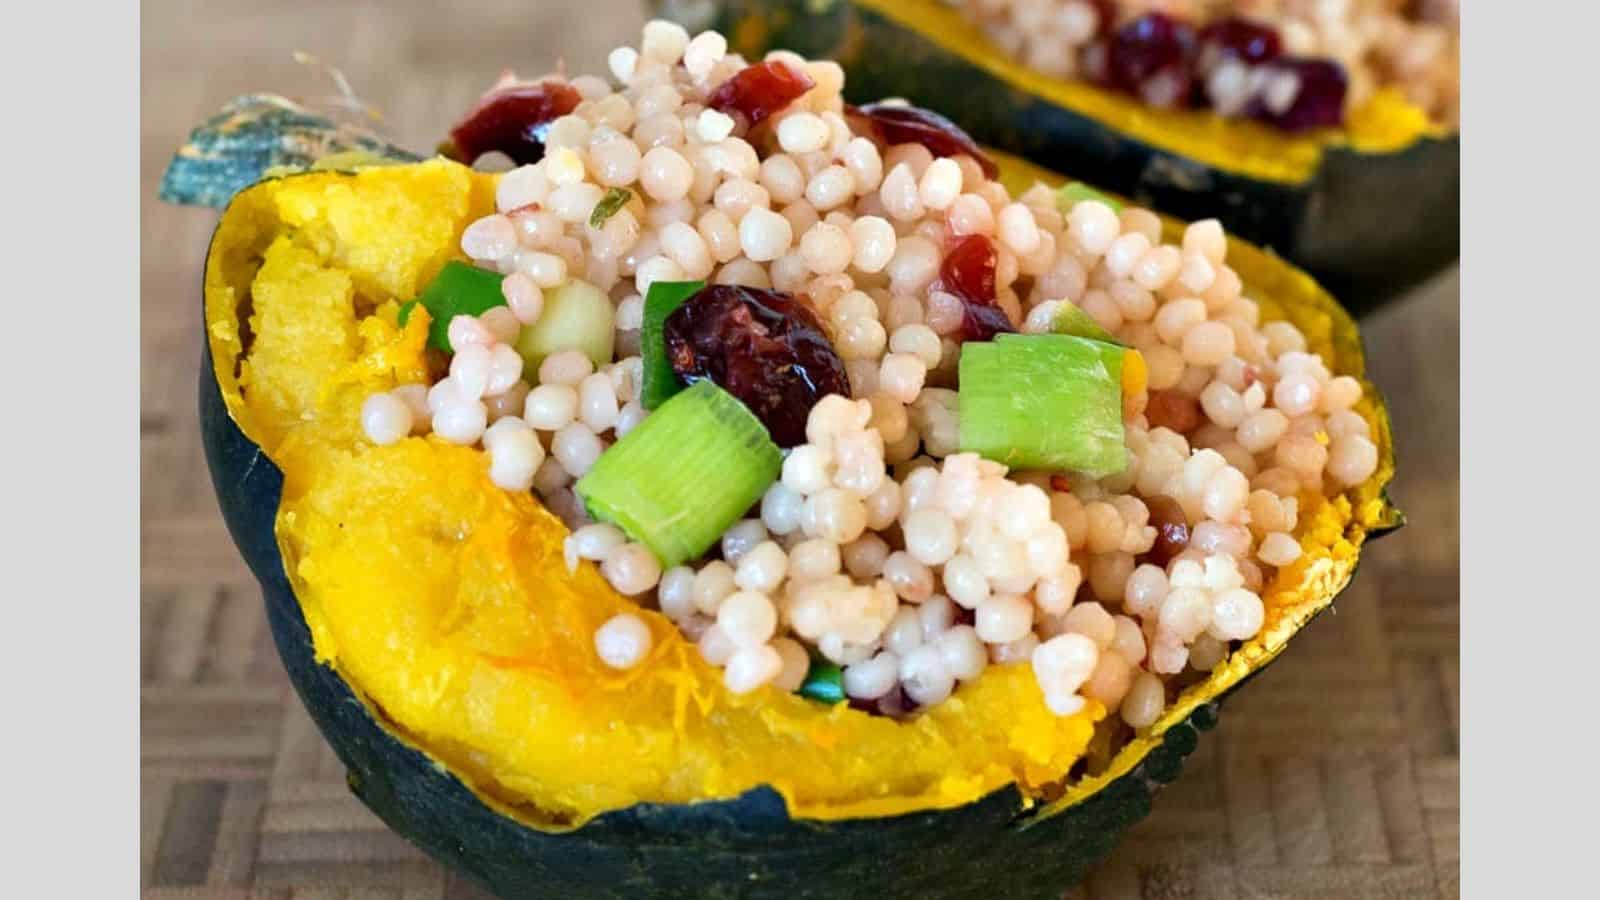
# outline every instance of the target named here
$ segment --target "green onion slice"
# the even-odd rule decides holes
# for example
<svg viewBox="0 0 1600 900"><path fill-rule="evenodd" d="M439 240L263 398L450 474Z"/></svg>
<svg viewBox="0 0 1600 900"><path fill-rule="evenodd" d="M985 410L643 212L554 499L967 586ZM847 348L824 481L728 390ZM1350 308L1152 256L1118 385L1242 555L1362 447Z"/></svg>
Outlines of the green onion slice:
<svg viewBox="0 0 1600 900"><path fill-rule="evenodd" d="M1057 190L1057 209L1063 214L1070 212L1071 208L1081 201L1094 200L1104 203L1114 211L1120 213L1125 206L1122 202L1082 182L1069 182Z"/></svg>
<svg viewBox="0 0 1600 900"><path fill-rule="evenodd" d="M458 315L478 316L492 307L507 305L501 289L502 275L451 259L424 289L419 297L402 305L397 316L401 327L405 326L413 309L420 303L430 314L428 345L453 354L447 335L451 319Z"/></svg>
<svg viewBox="0 0 1600 900"><path fill-rule="evenodd" d="M594 207L588 220L590 227L598 229L612 216L623 208L632 199L632 192L626 189L613 187L608 190L602 198Z"/></svg>
<svg viewBox="0 0 1600 900"><path fill-rule="evenodd" d="M781 456L762 423L739 400L708 380L702 380L668 400L603 454L592 469L577 482L575 490L595 519L616 524L632 539L648 546L666 568L699 557L759 500L780 472Z"/></svg>
<svg viewBox="0 0 1600 900"><path fill-rule="evenodd" d="M1128 465L1122 418L1122 347L1073 335L1058 334L1000 335L993 341L963 343L959 363L960 395L959 420L961 449L1018 469L1072 470L1099 477L1122 471Z"/></svg>
<svg viewBox="0 0 1600 900"><path fill-rule="evenodd" d="M651 284L646 298L640 336L640 347L643 375L640 397L641 406L653 410L682 390L683 386L668 359L664 339L664 320L686 300L706 286L703 281L670 282L656 281Z"/></svg>

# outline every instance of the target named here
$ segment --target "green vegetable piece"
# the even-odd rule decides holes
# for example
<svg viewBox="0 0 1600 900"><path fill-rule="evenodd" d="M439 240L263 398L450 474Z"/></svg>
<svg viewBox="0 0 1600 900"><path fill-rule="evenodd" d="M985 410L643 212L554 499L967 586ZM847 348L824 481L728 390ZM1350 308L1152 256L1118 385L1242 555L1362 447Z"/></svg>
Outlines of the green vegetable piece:
<svg viewBox="0 0 1600 900"><path fill-rule="evenodd" d="M834 704L845 701L846 697L842 685L842 671L838 665L821 657L813 656L810 667L804 680L795 692L810 699L830 704Z"/></svg>
<svg viewBox="0 0 1600 900"><path fill-rule="evenodd" d="M545 357L562 350L577 349L586 354L598 368L611 363L614 349L614 308L609 297L596 286L578 279L570 279L559 287L545 291L543 309L537 322L522 329L516 347L530 370L536 370Z"/></svg>
<svg viewBox="0 0 1600 900"><path fill-rule="evenodd" d="M1103 328L1088 314L1069 300L1062 300L1052 326L1053 333L1071 335L1118 345L1125 346L1111 333Z"/></svg>
<svg viewBox="0 0 1600 900"><path fill-rule="evenodd" d="M590 227L598 229L612 216L626 205L632 197L632 192L627 189L612 187L593 208L589 221Z"/></svg>
<svg viewBox="0 0 1600 900"><path fill-rule="evenodd" d="M1069 182L1057 190L1057 209L1065 215L1079 202L1086 200L1097 200L1107 205L1114 211L1120 213L1124 207L1123 203L1082 182Z"/></svg>
<svg viewBox="0 0 1600 900"><path fill-rule="evenodd" d="M959 363L960 397L959 416L960 448L1018 469L1072 470L1099 477L1123 471L1127 464L1122 417L1122 347L1073 335L1056 334L1028 335L1002 334L993 342L970 341L963 344Z"/></svg>
<svg viewBox="0 0 1600 900"><path fill-rule="evenodd" d="M756 503L779 474L782 456L761 422L738 399L705 379L674 396L600 456L593 468L576 483L575 490L595 519L616 524L632 539L649 547L665 569L698 557L720 539L722 533Z"/></svg>
<svg viewBox="0 0 1600 900"><path fill-rule="evenodd" d="M684 388L667 356L664 338L664 320L686 300L705 287L704 281L670 282L657 281L651 283L645 302L640 338L643 378L639 400L645 409L653 410Z"/></svg>
<svg viewBox="0 0 1600 900"><path fill-rule="evenodd" d="M449 322L456 315L478 316L492 307L507 305L500 287L503 275L451 259L440 271L417 298L402 305L399 310L398 321L401 327L405 326L413 309L419 303L430 312L428 344L448 353L454 353L448 339Z"/></svg>

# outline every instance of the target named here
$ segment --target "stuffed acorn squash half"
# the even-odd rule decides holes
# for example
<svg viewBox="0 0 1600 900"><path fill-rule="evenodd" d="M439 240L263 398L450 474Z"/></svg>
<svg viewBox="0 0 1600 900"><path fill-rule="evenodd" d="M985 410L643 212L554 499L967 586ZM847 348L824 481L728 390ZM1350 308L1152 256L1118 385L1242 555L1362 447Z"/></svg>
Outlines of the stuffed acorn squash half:
<svg viewBox="0 0 1600 900"><path fill-rule="evenodd" d="M754 58L777 48L837 60L848 76L848 99L860 103L891 96L939 110L984 142L1058 171L1078 173L1154 209L1189 220L1217 217L1232 233L1279 253L1312 274L1361 315L1449 265L1459 256L1459 134L1452 110L1455 80L1428 93L1450 92L1425 108L1407 99L1400 86L1319 58L1290 57L1306 20L1273 31L1250 19L1226 19L1210 30L1151 10L1229 9L1231 4L1156 4L1111 0L1036 0L1030 3L926 0L657 0L656 8L694 28L714 28L728 35L734 49ZM1218 67L1215 58L1246 64L1235 81L1257 94L1229 118L1202 104ZM1421 36L1401 36L1393 57L1416 57L1419 45L1453 61L1453 39L1436 40L1449 31L1436 26ZM1302 85L1298 96L1322 105L1267 107L1277 82ZM1374 27L1358 20L1322 42L1345 46ZM1081 47L1070 42L1076 12L1088 12ZM1129 47L1125 64L1103 62L1121 46ZM1356 11L1393 4L1352 2L1338 8ZM976 9L1004 20L986 24L966 14ZM1266 3L1247 7L1255 13L1291 4Z"/></svg>
<svg viewBox="0 0 1600 900"><path fill-rule="evenodd" d="M451 139L465 157L486 111L522 110L507 152L538 153L503 175L451 162L328 157L313 171L277 170L231 197L207 253L200 403L207 456L226 523L263 589L277 647L303 701L349 771L352 790L398 832L507 897L1059 897L1143 815L1233 689L1266 666L1351 580L1364 541L1400 523L1383 491L1394 470L1390 433L1351 319L1309 276L1204 222L1185 226L980 147L926 110L917 138L847 117L829 64L748 63L659 21L612 59L615 82L558 78L498 85ZM276 117L315 124L286 101L248 103L198 133L173 172L200 162L234 180L306 145L279 135L249 162L221 145ZM167 185L178 199L229 193L176 178ZM553 115L550 97L579 98Z"/></svg>

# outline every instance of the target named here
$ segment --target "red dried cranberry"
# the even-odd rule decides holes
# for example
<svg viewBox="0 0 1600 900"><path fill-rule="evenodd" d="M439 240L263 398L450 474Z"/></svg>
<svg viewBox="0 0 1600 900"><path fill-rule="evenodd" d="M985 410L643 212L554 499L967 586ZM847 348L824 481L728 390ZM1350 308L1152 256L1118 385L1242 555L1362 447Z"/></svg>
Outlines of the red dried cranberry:
<svg viewBox="0 0 1600 900"><path fill-rule="evenodd" d="M963 302L963 320L955 336L960 340L991 340L996 334L1014 332L1016 328L1004 311L996 303L996 272L998 256L992 241L984 235L972 234L963 238L948 251L942 263L937 288L955 296Z"/></svg>
<svg viewBox="0 0 1600 900"><path fill-rule="evenodd" d="M1089 4L1097 14L1097 21L1096 34L1103 35L1109 34L1115 29L1118 15L1116 0L1088 0Z"/></svg>
<svg viewBox="0 0 1600 900"><path fill-rule="evenodd" d="M1193 396L1174 390L1155 390L1149 392L1145 415L1150 428L1164 427L1185 435L1198 428L1202 420L1202 413L1198 400Z"/></svg>
<svg viewBox="0 0 1600 900"><path fill-rule="evenodd" d="M1295 132L1324 127L1337 127L1343 123L1348 80L1344 69L1339 63L1328 60L1281 57L1263 66L1267 73L1266 88L1253 99L1249 111L1252 116L1287 131ZM1267 96L1272 90L1272 83L1285 74L1295 75L1299 87L1287 109L1276 112L1267 104Z"/></svg>
<svg viewBox="0 0 1600 900"><path fill-rule="evenodd" d="M905 692L903 685L897 685L882 697L869 700L852 697L848 699L848 705L852 708L873 715L879 715L896 719L906 718L913 714L920 706Z"/></svg>
<svg viewBox="0 0 1600 900"><path fill-rule="evenodd" d="M851 395L844 365L830 343L823 326L807 302L780 292L736 285L711 285L696 293L667 317L664 324L665 347L676 374L687 384L706 377L738 398L761 420L778 446L791 447L805 442L805 426L810 409L826 394Z"/></svg>
<svg viewBox="0 0 1600 900"><path fill-rule="evenodd" d="M1238 17L1229 17L1209 24L1199 31L1199 67L1201 71L1208 71L1224 59L1231 58L1253 65L1276 59L1281 55L1281 40L1275 28Z"/></svg>
<svg viewBox="0 0 1600 900"><path fill-rule="evenodd" d="M741 118L750 126L756 125L785 107L814 86L815 82L808 74L778 61L766 61L747 66L721 84L708 98L707 105L716 110Z"/></svg>
<svg viewBox="0 0 1600 900"><path fill-rule="evenodd" d="M579 93L569 85L556 81L547 81L542 83L517 85L496 90L483 97L449 133L454 150L453 156L469 165L485 153L498 150L519 164L537 163L544 155L544 138L550 122L573 111L581 100Z"/></svg>
<svg viewBox="0 0 1600 900"><path fill-rule="evenodd" d="M999 173L998 167L966 132L949 119L937 113L915 106L874 103L849 110L852 114L867 119L880 141L887 145L915 143L925 146L935 157L947 157L964 154L973 157L988 178L995 178Z"/></svg>
<svg viewBox="0 0 1600 900"><path fill-rule="evenodd" d="M1109 77L1116 86L1141 98L1146 104L1161 108L1174 108L1188 104L1192 93L1195 35L1191 26L1162 13L1149 13L1135 19L1119 29L1111 39L1108 54Z"/></svg>
<svg viewBox="0 0 1600 900"><path fill-rule="evenodd" d="M1190 538L1190 528L1181 506L1172 498L1162 495L1157 495L1145 501L1150 514L1148 523L1156 529L1156 539L1151 549L1142 557L1142 561L1165 568L1169 562L1187 549Z"/></svg>

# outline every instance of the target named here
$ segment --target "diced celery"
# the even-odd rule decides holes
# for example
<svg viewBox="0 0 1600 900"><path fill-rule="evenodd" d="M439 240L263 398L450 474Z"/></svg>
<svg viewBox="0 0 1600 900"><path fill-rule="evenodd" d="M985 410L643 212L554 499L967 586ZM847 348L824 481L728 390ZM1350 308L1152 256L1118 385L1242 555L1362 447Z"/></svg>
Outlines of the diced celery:
<svg viewBox="0 0 1600 900"><path fill-rule="evenodd" d="M1079 202L1086 200L1097 200L1107 205L1114 211L1120 213L1124 207L1123 203L1082 182L1069 182L1057 190L1057 209L1063 214L1067 213Z"/></svg>
<svg viewBox="0 0 1600 900"><path fill-rule="evenodd" d="M615 312L610 298L595 285L573 278L556 288L544 291L543 311L535 323L522 329L516 347L530 370L535 370L547 355L566 350L579 349L592 360L597 368L611 363L614 349Z"/></svg>
<svg viewBox="0 0 1600 900"><path fill-rule="evenodd" d="M995 341L963 343L959 362L960 402L959 407L960 447L1013 468L1071 470L1098 477L1122 471L1127 463L1122 416L1121 370L1125 349L1112 344L1065 334L1024 335L1002 334Z"/></svg>
<svg viewBox="0 0 1600 900"><path fill-rule="evenodd" d="M428 344L446 352L453 352L448 339L449 322L456 315L480 315L492 307L507 305L501 290L502 275L455 260L448 261L418 298L404 304L399 308L398 321L402 327L407 323L412 310L419 303L430 312Z"/></svg>
<svg viewBox="0 0 1600 900"><path fill-rule="evenodd" d="M651 283L645 302L640 338L643 378L640 395L641 406L653 410L684 388L666 354L663 326L668 315L705 286L704 281L669 282L657 281Z"/></svg>
<svg viewBox="0 0 1600 900"><path fill-rule="evenodd" d="M705 379L669 399L602 455L592 469L574 487L593 518L616 524L631 538L651 548L665 568L699 557L759 500L780 472L781 454L763 425L738 399Z"/></svg>

